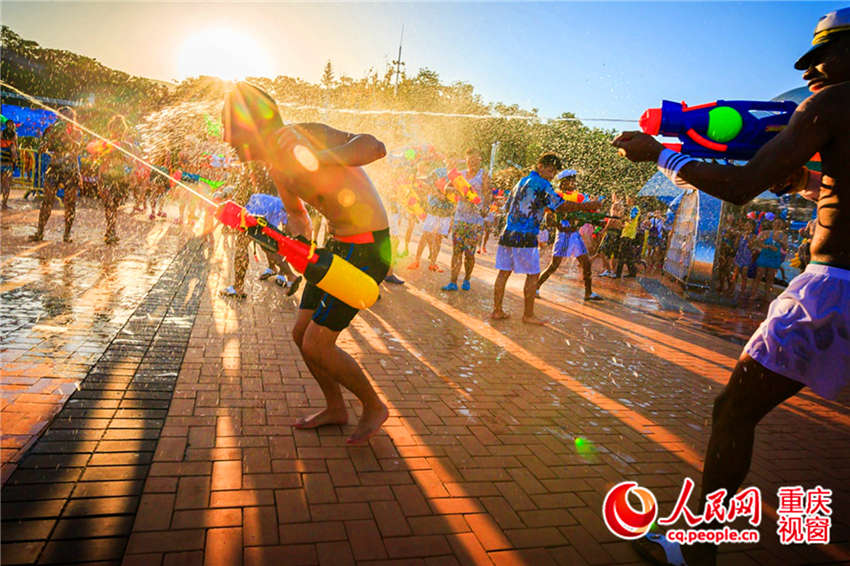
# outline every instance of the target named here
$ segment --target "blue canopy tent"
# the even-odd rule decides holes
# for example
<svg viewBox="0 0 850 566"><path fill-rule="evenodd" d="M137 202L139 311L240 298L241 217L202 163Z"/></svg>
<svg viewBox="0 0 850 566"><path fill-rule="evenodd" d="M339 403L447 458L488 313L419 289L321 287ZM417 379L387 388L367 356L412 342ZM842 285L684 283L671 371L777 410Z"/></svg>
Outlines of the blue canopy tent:
<svg viewBox="0 0 850 566"><path fill-rule="evenodd" d="M0 113L5 120L15 122L17 137L41 137L44 131L56 121L56 115L48 110L38 109L8 104L1 104ZM43 183L43 176L49 164L49 156L35 153L35 165L31 180L33 187L41 187ZM20 178L22 173L17 165L14 171L14 176Z"/></svg>
<svg viewBox="0 0 850 566"><path fill-rule="evenodd" d="M18 137L40 137L45 129L55 121L56 117L54 113L46 110L25 107L7 104L3 104L0 108L0 114L7 120L12 120L15 124Z"/></svg>

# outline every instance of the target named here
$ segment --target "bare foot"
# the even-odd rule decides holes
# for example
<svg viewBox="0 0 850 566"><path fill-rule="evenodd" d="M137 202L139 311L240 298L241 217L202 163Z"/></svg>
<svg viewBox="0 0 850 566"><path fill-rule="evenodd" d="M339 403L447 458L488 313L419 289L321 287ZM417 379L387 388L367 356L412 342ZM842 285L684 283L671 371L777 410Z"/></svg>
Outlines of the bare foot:
<svg viewBox="0 0 850 566"><path fill-rule="evenodd" d="M491 314L490 318L493 320L503 320L509 318L509 314L503 311L495 311Z"/></svg>
<svg viewBox="0 0 850 566"><path fill-rule="evenodd" d="M367 443L370 438L379 430L381 426L388 418L388 409L382 402L380 406L373 409L366 409L364 406L364 411L353 434L345 442L350 445L358 445Z"/></svg>
<svg viewBox="0 0 850 566"><path fill-rule="evenodd" d="M524 316L522 319L523 323L541 326L545 325L546 323L545 321L537 318L533 316L529 317Z"/></svg>
<svg viewBox="0 0 850 566"><path fill-rule="evenodd" d="M348 416L346 411L343 407L342 409L325 409L309 416L297 419L293 426L298 429L312 429L327 425L345 425L348 421Z"/></svg>

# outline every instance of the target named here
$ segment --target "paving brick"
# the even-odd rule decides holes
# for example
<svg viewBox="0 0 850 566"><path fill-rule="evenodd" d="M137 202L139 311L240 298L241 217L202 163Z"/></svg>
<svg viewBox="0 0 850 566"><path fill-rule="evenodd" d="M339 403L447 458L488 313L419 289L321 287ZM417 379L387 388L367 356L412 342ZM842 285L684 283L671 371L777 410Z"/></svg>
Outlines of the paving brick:
<svg viewBox="0 0 850 566"><path fill-rule="evenodd" d="M150 466L149 475L152 476L208 476L211 474L212 462L208 461L192 462L184 462L179 463L169 462L155 462Z"/></svg>
<svg viewBox="0 0 850 566"><path fill-rule="evenodd" d="M4 564L30 564L35 563L44 545L44 541L22 542L9 543L4 541L0 550L2 554Z"/></svg>
<svg viewBox="0 0 850 566"><path fill-rule="evenodd" d="M188 441L188 445L192 448L209 448L215 446L216 436L215 426L193 426L189 428Z"/></svg>
<svg viewBox="0 0 850 566"><path fill-rule="evenodd" d="M210 505L210 477L206 476L190 476L186 477L181 477L178 482L177 496L176 500L175 509L205 508Z"/></svg>
<svg viewBox="0 0 850 566"><path fill-rule="evenodd" d="M213 463L211 490L239 490L242 486L242 466L240 461L218 461Z"/></svg>
<svg viewBox="0 0 850 566"><path fill-rule="evenodd" d="M243 486L249 486L254 489L267 490L298 488L302 487L301 475L294 473L263 473L261 474L248 474L243 476Z"/></svg>
<svg viewBox="0 0 850 566"><path fill-rule="evenodd" d="M558 565L545 549L522 549L518 550L510 550L491 552L488 556L496 566L517 566L527 564L531 564L543 566L556 566Z"/></svg>
<svg viewBox="0 0 850 566"><path fill-rule="evenodd" d="M185 552L181 552L169 553L164 556L163 566L202 566L204 561L204 551L187 551Z"/></svg>
<svg viewBox="0 0 850 566"><path fill-rule="evenodd" d="M333 503L337 501L337 498L331 478L328 474L317 473L303 474L304 486L307 500L310 504Z"/></svg>
<svg viewBox="0 0 850 566"><path fill-rule="evenodd" d="M62 517L89 516L100 515L133 514L137 509L139 498L134 496L129 497L104 497L73 499L69 500L62 511Z"/></svg>
<svg viewBox="0 0 850 566"><path fill-rule="evenodd" d="M243 553L242 540L243 536L241 527L233 527L229 528L213 528L208 531L204 553L204 566L240 566L242 563Z"/></svg>
<svg viewBox="0 0 850 566"><path fill-rule="evenodd" d="M482 511L482 506L476 499L466 498L441 498L437 499L429 499L428 502L435 513L440 514L475 513Z"/></svg>
<svg viewBox="0 0 850 566"><path fill-rule="evenodd" d="M19 468L8 481L9 485L35 484L72 482L77 480L81 475L83 468L69 468L49 469L45 470L41 469L21 469ZM32 489L38 489L34 485Z"/></svg>
<svg viewBox="0 0 850 566"><path fill-rule="evenodd" d="M450 547L445 537L437 535L430 536L417 536L386 538L384 540L384 545L390 558L405 558L435 556L450 553Z"/></svg>
<svg viewBox="0 0 850 566"><path fill-rule="evenodd" d="M127 554L152 552L169 552L193 550L202 550L204 546L204 539L205 531L201 529L185 530L161 532L135 532L131 534L126 550Z"/></svg>
<svg viewBox="0 0 850 566"><path fill-rule="evenodd" d="M354 521L346 521L345 526L348 537L354 556L357 561L386 559L387 555L380 532L376 524L373 520L356 520Z"/></svg>
<svg viewBox="0 0 850 566"><path fill-rule="evenodd" d="M274 504L274 492L271 490L247 490L221 491L216 491L211 493L209 505L212 507L248 507L268 505Z"/></svg>
<svg viewBox="0 0 850 566"><path fill-rule="evenodd" d="M560 527L560 531L569 541L572 546L576 548L581 557L590 564L610 564L612 560L611 556L601 545L597 543L587 531L579 525L574 526Z"/></svg>
<svg viewBox="0 0 850 566"><path fill-rule="evenodd" d="M183 460L186 450L188 440L184 437L162 437L157 444L156 451L153 459L158 462L174 461L178 462Z"/></svg>
<svg viewBox="0 0 850 566"><path fill-rule="evenodd" d="M172 493L145 493L141 497L137 511L136 518L133 529L135 531L146 531L167 530L170 524L176 496Z"/></svg>
<svg viewBox="0 0 850 566"><path fill-rule="evenodd" d="M23 541L35 541L47 539L57 521L50 519L48 520L36 520L4 521L2 524L2 541L5 543Z"/></svg>
<svg viewBox="0 0 850 566"><path fill-rule="evenodd" d="M143 492L146 493L163 493L161 492L173 493L177 491L178 478L174 477L148 477L144 485Z"/></svg>
<svg viewBox="0 0 850 566"><path fill-rule="evenodd" d="M13 502L4 503L2 511L4 520L58 517L65 503L65 500L55 499L53 500L44 500Z"/></svg>
<svg viewBox="0 0 850 566"><path fill-rule="evenodd" d="M337 488L349 486L355 486L359 485L359 480L353 465L349 459L340 459L338 460L328 460L327 465L333 484Z"/></svg>
<svg viewBox="0 0 850 566"><path fill-rule="evenodd" d="M492 562L474 533L460 533L459 534L447 535L446 537L453 551L453 555L458 559L461 564L466 565L491 564Z"/></svg>
<svg viewBox="0 0 850 566"><path fill-rule="evenodd" d="M2 499L5 503L21 501L29 501L48 499L63 499L68 497L74 488L74 483L55 483L57 484L40 485L38 490L34 490L30 485L3 486L2 493Z"/></svg>
<svg viewBox="0 0 850 566"><path fill-rule="evenodd" d="M244 566L261 566L269 564L284 564L294 566L311 566L317 564L318 559L315 546L313 545L287 545L283 546L269 546L247 547L244 551Z"/></svg>
<svg viewBox="0 0 850 566"><path fill-rule="evenodd" d="M542 528L524 529L508 529L504 531L505 534L511 542L513 547L519 548L555 546L566 544L567 540L555 527L543 527Z"/></svg>
<svg viewBox="0 0 850 566"><path fill-rule="evenodd" d="M372 518L372 513L368 503L338 503L336 504L330 504L310 505L310 511L311 517L315 521L344 520L342 521Z"/></svg>
<svg viewBox="0 0 850 566"><path fill-rule="evenodd" d="M408 516L426 515L432 513L430 506L417 485L393 485L392 490L402 508L403 513Z"/></svg>
<svg viewBox="0 0 850 566"><path fill-rule="evenodd" d="M462 515L431 515L433 516L411 517L407 520L413 535L429 535L458 533L470 531L470 527Z"/></svg>
<svg viewBox="0 0 850 566"><path fill-rule="evenodd" d="M46 564L67 563L68 557L73 557L76 561L87 562L113 560L119 561L122 557L126 538L121 537L114 538L90 538L75 540L51 541L46 544L39 558L39 564Z"/></svg>
<svg viewBox="0 0 850 566"><path fill-rule="evenodd" d="M335 490L339 501L343 503L349 502L370 501L385 501L395 499L395 495L390 486L364 486L362 487L337 487Z"/></svg>
<svg viewBox="0 0 850 566"><path fill-rule="evenodd" d="M300 489L291 489L289 490L275 490L274 495L277 508L277 515L279 523L298 523L310 521L311 518L304 491Z"/></svg>
<svg viewBox="0 0 850 566"><path fill-rule="evenodd" d="M345 525L340 521L334 521L322 522L315 521L308 523L289 523L280 525L279 530L279 536L281 544L287 545L298 544L304 544L331 541L345 540L346 536Z"/></svg>
<svg viewBox="0 0 850 566"><path fill-rule="evenodd" d="M375 501L370 504L371 509L383 537L406 536L411 534L411 530L399 504L394 501Z"/></svg>
<svg viewBox="0 0 850 566"><path fill-rule="evenodd" d="M121 566L144 566L161 565L163 558L163 553L146 553L144 554L135 554L125 555L121 562Z"/></svg>
<svg viewBox="0 0 850 566"><path fill-rule="evenodd" d="M50 539L72 539L98 537L108 537L128 535L133 524L133 515L113 515L111 516L76 518L63 518L57 523Z"/></svg>
<svg viewBox="0 0 850 566"><path fill-rule="evenodd" d="M236 508L226 508L222 509L211 509L181 510L175 511L171 520L170 524L173 529L190 529L220 527L235 527L242 526L242 513L240 509Z"/></svg>
<svg viewBox="0 0 850 566"><path fill-rule="evenodd" d="M349 543L341 540L340 542L324 542L317 544L318 565L322 566L353 566L355 562Z"/></svg>
<svg viewBox="0 0 850 566"><path fill-rule="evenodd" d="M244 546L265 546L276 545L280 542L278 534L278 524L276 511L275 507L268 506L266 507L246 507L242 509L243 525Z"/></svg>
<svg viewBox="0 0 850 566"><path fill-rule="evenodd" d="M113 466L88 467L82 475L81 480L85 482L142 479L147 476L148 466Z"/></svg>

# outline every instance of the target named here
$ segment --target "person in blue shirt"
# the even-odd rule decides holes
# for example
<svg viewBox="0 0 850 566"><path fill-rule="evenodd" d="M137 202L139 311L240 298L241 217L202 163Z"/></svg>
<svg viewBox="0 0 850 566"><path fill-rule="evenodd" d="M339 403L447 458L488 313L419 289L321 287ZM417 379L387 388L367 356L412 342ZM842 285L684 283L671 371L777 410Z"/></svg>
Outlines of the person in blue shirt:
<svg viewBox="0 0 850 566"><path fill-rule="evenodd" d="M581 215L586 211L595 212L601 204L598 199L587 199L582 202L572 202L562 207L562 211L556 215L558 230L550 263L540 276L537 285L538 290L549 277L556 272L564 258L575 257L582 269L585 292L584 301L599 301L603 298L592 291L591 264L587 248L579 231L580 226L584 220ZM578 172L574 169L567 169L559 173L555 178L562 193L572 192L576 190Z"/></svg>
<svg viewBox="0 0 850 566"><path fill-rule="evenodd" d="M537 238L542 220L547 209L556 210L566 203L555 191L550 182L562 167L561 159L555 153L544 153L539 158L534 169L525 177L520 180L512 190L505 206L506 222L498 243L495 266L499 270L494 287L494 307L490 317L494 320L506 319L510 316L502 309L506 282L513 271L525 275L523 322L540 325L545 323L534 316L534 302L540 270L540 259Z"/></svg>

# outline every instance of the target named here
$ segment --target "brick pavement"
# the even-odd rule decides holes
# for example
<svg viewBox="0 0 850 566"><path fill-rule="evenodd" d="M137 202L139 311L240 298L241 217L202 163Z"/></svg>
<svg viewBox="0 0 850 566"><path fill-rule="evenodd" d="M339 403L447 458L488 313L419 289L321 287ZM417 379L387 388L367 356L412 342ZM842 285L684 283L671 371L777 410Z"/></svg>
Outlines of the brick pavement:
<svg viewBox="0 0 850 566"><path fill-rule="evenodd" d="M73 244L63 244L61 240L63 210L57 207L49 221L44 242L28 243L27 238L34 230L40 203L13 198L10 202L14 208L0 212L2 252L0 259L0 303L4 307L0 323L0 405L3 421L2 450L2 482L6 480L25 451L64 404L169 263L185 241L177 227L165 222L150 223L126 214L119 215L118 232L123 241L113 249L102 245L103 212L95 201L83 199L79 202ZM14 190L13 197L22 191Z"/></svg>
<svg viewBox="0 0 850 566"><path fill-rule="evenodd" d="M137 507L143 480L148 474L156 440L160 435L196 313L207 263L199 237L184 246L117 334L37 442L22 459L3 487L3 563L61 563L121 559Z"/></svg>
<svg viewBox="0 0 850 566"><path fill-rule="evenodd" d="M83 474L106 463L117 477L87 476L78 481L70 470L84 465L66 461L52 472L67 482L44 485L30 515L5 522L3 535L18 531L21 549L47 539L87 537L92 554L74 556L108 563L139 564L640 564L630 545L607 532L600 518L602 498L611 485L628 478L652 489L663 509L669 509L685 476L696 477L707 437L711 403L733 366L740 347L707 333L637 312L614 299L591 307L580 302L577 281L558 275L537 308L551 325L532 329L513 321L489 324L486 317L491 304L492 256L482 256L471 293L443 293L444 275L403 271L409 285L384 289L382 300L341 335L341 345L363 365L390 409L390 420L366 447L345 446L351 426L299 432L290 426L294 419L321 406L322 396L288 337L297 304L272 284L252 282L246 302L222 299L216 292L227 283L227 253L217 245L160 437L145 437L143 448L116 445L120 454L149 454L151 463L145 476L120 460L87 462ZM828 403L808 393L767 417L758 430L753 470L747 481L761 486L767 504L775 508L778 485L822 485L836 489L831 545L826 547L779 546L770 516L761 527L762 544L723 548L722 564L833 563L850 561L847 441L850 437L849 397ZM97 521L59 524L49 517L79 509L75 495L96 506ZM510 281L505 305L518 314L521 277ZM138 509L129 528L126 499L138 496ZM623 289L640 298L638 289L602 285L599 289L612 296ZM575 438L588 439L596 450L578 453ZM346 395L354 419L358 403ZM126 549L115 541L130 532Z"/></svg>

